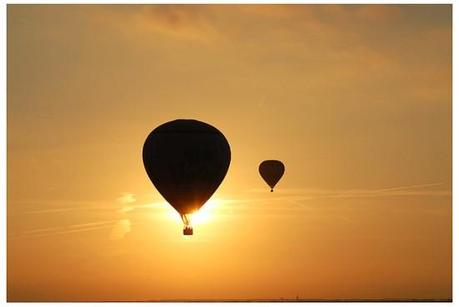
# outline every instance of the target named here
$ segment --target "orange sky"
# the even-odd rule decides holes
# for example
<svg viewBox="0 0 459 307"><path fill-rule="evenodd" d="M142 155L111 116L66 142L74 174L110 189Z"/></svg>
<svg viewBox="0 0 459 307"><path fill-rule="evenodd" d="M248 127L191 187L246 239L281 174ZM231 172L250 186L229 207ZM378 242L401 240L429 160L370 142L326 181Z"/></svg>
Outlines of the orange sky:
<svg viewBox="0 0 459 307"><path fill-rule="evenodd" d="M148 300L187 299L274 299L285 298L318 299L451 299L451 5L295 5L285 6L223 5L181 6L159 5L136 6L14 5L8 5L8 128L7 289L9 301ZM232 149L232 161L225 180L195 221L195 236L183 237L180 217L163 200L149 181L142 164L141 151L146 136L154 127L176 118L194 118L212 124L225 134ZM280 159L286 164L286 173L273 194L258 175L258 164L264 159Z"/></svg>

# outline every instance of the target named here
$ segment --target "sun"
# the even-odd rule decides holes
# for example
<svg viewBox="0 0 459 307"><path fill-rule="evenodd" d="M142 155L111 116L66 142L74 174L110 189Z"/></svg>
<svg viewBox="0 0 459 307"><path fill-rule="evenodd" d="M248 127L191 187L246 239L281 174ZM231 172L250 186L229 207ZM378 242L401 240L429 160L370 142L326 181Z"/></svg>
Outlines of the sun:
<svg viewBox="0 0 459 307"><path fill-rule="evenodd" d="M205 224L213 220L217 217L219 207L225 202L220 199L211 199L204 204L200 209L192 213L188 216L190 219L191 223L190 223L192 227L198 225ZM179 213L174 209L166 202L164 202L164 206L160 206L167 219L174 222L178 224L182 224L183 222L181 218Z"/></svg>
<svg viewBox="0 0 459 307"><path fill-rule="evenodd" d="M215 210L218 206L218 204L222 202L221 201L220 199L211 199L202 207L198 210L191 214L190 218L191 220L191 224L192 226L199 225L209 222L214 216L215 218Z"/></svg>

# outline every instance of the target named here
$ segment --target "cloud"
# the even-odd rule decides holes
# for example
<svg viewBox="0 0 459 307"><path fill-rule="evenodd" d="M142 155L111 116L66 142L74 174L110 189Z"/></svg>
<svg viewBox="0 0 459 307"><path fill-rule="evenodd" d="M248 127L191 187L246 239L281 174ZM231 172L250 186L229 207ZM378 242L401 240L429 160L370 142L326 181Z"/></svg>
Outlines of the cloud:
<svg viewBox="0 0 459 307"><path fill-rule="evenodd" d="M294 32L301 37L305 28L311 31L332 31L340 30L340 33L344 31L340 25L335 23L352 21L359 17L365 22L370 22L372 16L379 20L394 14L387 14L390 9L382 7L378 9L364 8L353 13L341 6L293 5L167 5L148 5L146 6L139 6L131 11L133 18L142 29L153 30L168 36L188 40L213 41L217 40L252 42L254 35L260 38L265 35L273 35L273 40L276 41L288 32ZM334 21L331 28L329 28L330 21ZM383 19L387 21L388 17Z"/></svg>
<svg viewBox="0 0 459 307"><path fill-rule="evenodd" d="M203 29L208 27L209 8L205 6L187 5L188 6L180 5L159 5L157 6L142 6L140 10L144 17L148 18L150 22L172 31L186 31L190 28L201 28Z"/></svg>
<svg viewBox="0 0 459 307"><path fill-rule="evenodd" d="M112 229L111 233L110 234L110 239L112 240L116 240L123 239L127 233L131 232L131 221L128 219L122 219L117 222Z"/></svg>
<svg viewBox="0 0 459 307"><path fill-rule="evenodd" d="M154 209L160 208L168 204L164 201L158 201L156 202L148 202L143 204L135 205L125 206L118 211L118 212L123 213L125 213L133 211L139 209L145 209L145 208L149 209L153 208Z"/></svg>
<svg viewBox="0 0 459 307"><path fill-rule="evenodd" d="M382 188L368 189L338 189L334 190L322 189L281 189L279 193L292 194L307 194L311 196L336 198L351 197L380 197L398 195L450 195L450 190L436 190L426 189L443 185L443 183L439 182L437 183L431 183L399 186Z"/></svg>
<svg viewBox="0 0 459 307"><path fill-rule="evenodd" d="M102 229L111 227L117 220L111 220L109 221L103 221L86 223L74 224L65 226L61 226L36 229L25 231L18 233L13 233L7 235L10 237L43 237L48 236L65 234L83 232Z"/></svg>
<svg viewBox="0 0 459 307"><path fill-rule="evenodd" d="M58 213L62 213L74 211L99 211L112 210L112 205L103 201L81 201L59 200L48 200L50 199L43 200L35 199L33 200L14 200L8 201L9 205L20 207L25 209L32 208L43 208L41 209L35 209L22 211L22 210L16 212L13 214L41 214Z"/></svg>
<svg viewBox="0 0 459 307"><path fill-rule="evenodd" d="M295 202L305 200L319 199L334 198L338 199L351 198L379 198L395 196L451 196L451 190L446 189L429 189L432 188L444 185L444 183L439 182L437 183L432 183L409 185L382 188L368 189L338 189L334 190L330 189L285 189L280 188L275 191L279 196L275 197L263 198L241 199L235 202L243 203L248 202L263 202L268 200L287 201ZM267 189L252 189L249 191L254 192L266 193Z"/></svg>
<svg viewBox="0 0 459 307"><path fill-rule="evenodd" d="M99 210L105 210L110 209L106 206L99 206L95 207L77 207L57 208L49 209L35 210L22 212L25 214L35 214L54 213L59 213L75 211L80 211Z"/></svg>
<svg viewBox="0 0 459 307"><path fill-rule="evenodd" d="M400 8L396 6L373 5L253 5L136 5L123 8L112 7L103 11L98 11L97 18L102 18L106 21L112 20L114 25L121 26L118 22L121 18L127 22L122 24L123 28L136 29L142 31L152 31L173 38L188 40L213 41L217 39L234 39L238 40L250 37L256 32L260 35L270 34L280 38L288 32L295 32L300 36L306 32L323 35L333 35L336 39L336 34L355 36L355 31L349 31L349 26L353 27L353 30L362 30L361 24L387 24L400 16L399 12Z"/></svg>
<svg viewBox="0 0 459 307"><path fill-rule="evenodd" d="M132 206L126 206L122 207L119 211L118 209L118 212L123 213L127 213L134 210L134 207Z"/></svg>
<svg viewBox="0 0 459 307"><path fill-rule="evenodd" d="M128 204L136 202L135 195L136 194L128 193L123 193L122 196L116 199L117 201L118 202L124 204Z"/></svg>
<svg viewBox="0 0 459 307"><path fill-rule="evenodd" d="M211 6L205 5L166 5L140 5L104 8L104 10L91 11L91 16L95 19L116 27L119 31L131 36L135 30L141 33L157 34L172 38L187 40L209 41L219 36L217 29L213 21ZM126 22L119 23L120 18Z"/></svg>
<svg viewBox="0 0 459 307"><path fill-rule="evenodd" d="M228 199L219 199L218 203L220 207L219 215L228 211L232 215L234 209L259 210L260 206L252 206L258 203L264 203L269 201L271 205L262 207L263 212L274 211L277 215L283 213L288 214L292 211L310 209L301 202L305 200L324 199L345 199L368 198L381 198L399 196L404 197L427 196L451 196L451 189L439 189L446 184L441 182L429 183L376 188L370 189L366 188L346 189L308 189L300 188L296 189L280 188L276 189L274 196L267 192L267 189L252 189L248 190L249 194L269 194L269 197L244 197ZM124 238L127 233L131 231L132 223L130 219L121 219L119 220L113 220L74 224L66 226L50 227L30 230L17 233L8 233L8 237L40 237L90 231L108 228L112 228L109 237L112 241ZM118 212L125 213L135 210L165 208L167 205L165 201L156 201L137 205L125 206ZM134 194L128 193L124 193L118 200L129 203L135 202ZM275 206L276 202L282 206Z"/></svg>

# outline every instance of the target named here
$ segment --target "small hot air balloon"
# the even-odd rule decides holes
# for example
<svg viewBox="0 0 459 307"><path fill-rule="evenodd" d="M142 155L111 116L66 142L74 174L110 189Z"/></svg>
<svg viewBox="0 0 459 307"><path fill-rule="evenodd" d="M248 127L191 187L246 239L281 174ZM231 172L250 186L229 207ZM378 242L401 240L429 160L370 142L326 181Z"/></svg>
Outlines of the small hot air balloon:
<svg viewBox="0 0 459 307"><path fill-rule="evenodd" d="M195 120L178 119L163 124L154 129L147 138L143 147L143 162L147 173L153 184L170 205L180 214L184 224L183 235L192 235L193 231L190 221L190 215L201 208L217 189L227 173L231 158L230 147L224 135L216 128L206 123Z"/></svg>
<svg viewBox="0 0 459 307"><path fill-rule="evenodd" d="M273 192L273 189L278 182L282 177L284 173L285 169L284 165L281 161L275 160L264 160L259 166L259 172L261 176L270 187L271 188L271 192Z"/></svg>

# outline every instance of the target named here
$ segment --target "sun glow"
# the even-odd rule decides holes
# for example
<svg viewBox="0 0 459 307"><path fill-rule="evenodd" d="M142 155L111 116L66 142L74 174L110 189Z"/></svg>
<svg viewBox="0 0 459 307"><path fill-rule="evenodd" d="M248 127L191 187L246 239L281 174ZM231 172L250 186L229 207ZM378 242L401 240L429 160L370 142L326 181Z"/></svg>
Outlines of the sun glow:
<svg viewBox="0 0 459 307"><path fill-rule="evenodd" d="M190 214L189 217L192 227L198 225L206 224L214 219L218 216L218 210L225 201L220 199L211 199L203 206L198 210ZM165 203L157 208L162 211L162 215L170 221L179 224L183 224L182 220L179 213L170 205L166 201Z"/></svg>
<svg viewBox="0 0 459 307"><path fill-rule="evenodd" d="M190 217L192 226L199 225L209 222L210 218L215 218L215 210L221 202L220 199L211 199L202 207L198 210L192 213Z"/></svg>

